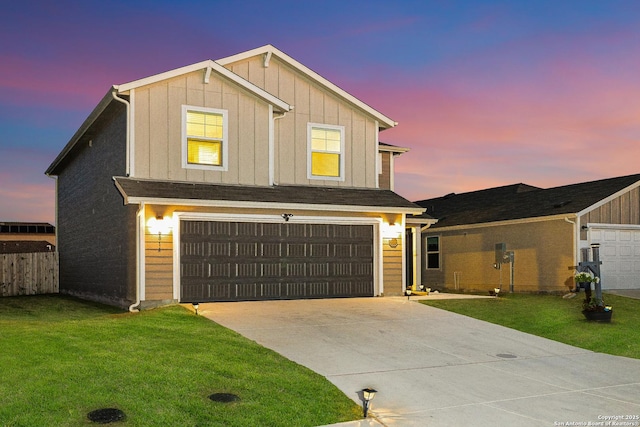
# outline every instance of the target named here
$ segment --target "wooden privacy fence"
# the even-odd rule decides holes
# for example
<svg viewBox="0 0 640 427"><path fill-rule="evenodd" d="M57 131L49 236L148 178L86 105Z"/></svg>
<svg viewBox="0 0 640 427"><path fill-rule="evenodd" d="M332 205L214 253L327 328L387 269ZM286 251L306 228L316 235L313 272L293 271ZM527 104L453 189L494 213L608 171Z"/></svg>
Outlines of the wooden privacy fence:
<svg viewBox="0 0 640 427"><path fill-rule="evenodd" d="M38 252L31 253L0 254L0 296L8 296L29 295L55 293L59 293L59 281L58 252Z"/></svg>

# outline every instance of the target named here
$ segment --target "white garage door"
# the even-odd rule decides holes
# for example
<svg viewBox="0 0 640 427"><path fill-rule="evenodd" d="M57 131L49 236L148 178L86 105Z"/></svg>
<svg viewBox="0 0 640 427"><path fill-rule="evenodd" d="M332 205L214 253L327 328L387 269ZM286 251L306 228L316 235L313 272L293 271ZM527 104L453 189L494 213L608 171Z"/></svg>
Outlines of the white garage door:
<svg viewBox="0 0 640 427"><path fill-rule="evenodd" d="M600 256L602 261L601 272L603 289L640 289L640 228L600 228L594 227L590 229L590 243L600 243Z"/></svg>

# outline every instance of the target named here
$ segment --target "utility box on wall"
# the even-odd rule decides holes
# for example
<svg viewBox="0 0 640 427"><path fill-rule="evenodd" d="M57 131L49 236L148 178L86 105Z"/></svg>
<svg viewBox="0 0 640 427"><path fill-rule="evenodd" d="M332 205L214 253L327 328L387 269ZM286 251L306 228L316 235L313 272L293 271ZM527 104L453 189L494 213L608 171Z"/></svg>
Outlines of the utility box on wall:
<svg viewBox="0 0 640 427"><path fill-rule="evenodd" d="M504 260L506 249L506 243L499 243L495 244L495 266L496 268L500 268L501 264L505 261Z"/></svg>

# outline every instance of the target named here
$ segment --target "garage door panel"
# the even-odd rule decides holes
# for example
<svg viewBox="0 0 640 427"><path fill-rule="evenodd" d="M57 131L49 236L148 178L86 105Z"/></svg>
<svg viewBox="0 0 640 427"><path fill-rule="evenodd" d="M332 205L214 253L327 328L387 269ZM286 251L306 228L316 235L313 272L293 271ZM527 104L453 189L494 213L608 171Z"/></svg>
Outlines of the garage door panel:
<svg viewBox="0 0 640 427"><path fill-rule="evenodd" d="M600 254L602 263L601 270L602 287L604 290L611 289L640 289L640 281L638 273L640 268L640 230L634 229L613 229L594 229L590 230L590 241L593 243L600 243Z"/></svg>
<svg viewBox="0 0 640 427"><path fill-rule="evenodd" d="M224 301L266 299L284 299L363 296L373 296L373 225L357 225L278 223L269 224L253 223L227 223L211 221L181 221L181 301Z"/></svg>

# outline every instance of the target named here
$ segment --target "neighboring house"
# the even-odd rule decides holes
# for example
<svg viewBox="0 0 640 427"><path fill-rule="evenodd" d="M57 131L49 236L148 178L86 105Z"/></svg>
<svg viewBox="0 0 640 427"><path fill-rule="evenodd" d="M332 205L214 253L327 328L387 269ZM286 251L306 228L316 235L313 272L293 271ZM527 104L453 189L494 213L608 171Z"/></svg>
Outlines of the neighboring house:
<svg viewBox="0 0 640 427"><path fill-rule="evenodd" d="M0 253L18 253L41 252L55 251L55 227L47 223L19 222L0 222Z"/></svg>
<svg viewBox="0 0 640 427"><path fill-rule="evenodd" d="M427 210L423 217L438 219L435 223L422 227L420 266L416 269L421 273L414 283L439 288L467 290L490 290L502 284L502 291L509 291L513 266L513 283L515 292L566 292L574 287L573 278L574 268L581 259L581 249L596 243L600 245L602 289L640 289L640 174L545 189L519 184L418 201ZM410 218L407 223L425 224L429 221L419 218ZM514 258L513 264L499 262L511 252Z"/></svg>
<svg viewBox="0 0 640 427"><path fill-rule="evenodd" d="M45 172L57 180L57 215L61 292L114 304L147 307L174 302L193 302L366 296L401 294L404 288L404 228L406 214L419 214L424 210L393 192L393 158L407 149L379 143L379 132L396 126L395 122L269 44L260 48L215 61L210 60L112 87Z"/></svg>

